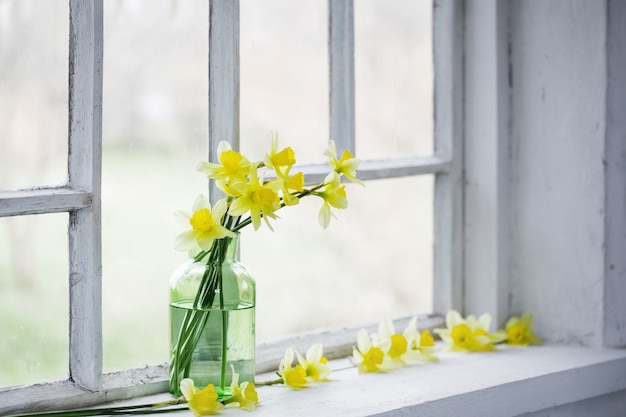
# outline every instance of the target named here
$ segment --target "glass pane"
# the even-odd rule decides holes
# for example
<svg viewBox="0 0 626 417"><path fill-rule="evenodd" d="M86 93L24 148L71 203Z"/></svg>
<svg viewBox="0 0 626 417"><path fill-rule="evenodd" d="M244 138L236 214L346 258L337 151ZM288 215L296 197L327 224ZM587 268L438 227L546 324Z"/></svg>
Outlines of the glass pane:
<svg viewBox="0 0 626 417"><path fill-rule="evenodd" d="M396 0L392 2L384 0L360 0L355 3L355 63L357 156L362 159L377 159L415 155L431 154L433 150L433 73L432 50L432 1Z"/></svg>
<svg viewBox="0 0 626 417"><path fill-rule="evenodd" d="M240 120L241 149L253 159L261 158L268 149L272 131L278 132L281 146L291 146L299 151L298 163L320 162L329 137L328 93L327 9L326 0L306 1L280 0L242 0L240 17L241 45Z"/></svg>
<svg viewBox="0 0 626 417"><path fill-rule="evenodd" d="M65 183L67 175L68 66L69 9L67 0L15 0L0 2L0 188L21 188Z"/></svg>
<svg viewBox="0 0 626 417"><path fill-rule="evenodd" d="M62 380L68 378L68 299L69 295L68 280L67 214L50 214L46 215L0 218L0 358L0 387Z"/></svg>
<svg viewBox="0 0 626 417"><path fill-rule="evenodd" d="M169 360L168 289L169 278L174 269L186 259L186 255L174 250L173 242L180 229L172 214L179 209L190 210L196 196L207 189L205 178L195 170L196 164L208 155L207 135L208 117L207 91L208 5L206 1L137 0L120 2L104 1L104 54L105 60L103 118L103 307L104 372L165 362Z"/></svg>
<svg viewBox="0 0 626 417"><path fill-rule="evenodd" d="M262 226L258 231L247 229L242 232L242 261L255 277L257 284L257 340L264 340L290 333L326 327L331 328L405 314L421 314L432 312L433 177L429 175L367 182L366 187L351 184L346 187L349 209L336 212L338 219L332 219L328 229L322 229L316 217L322 202L316 197L302 199L298 206L286 208L280 212L280 219L273 222L275 233Z"/></svg>

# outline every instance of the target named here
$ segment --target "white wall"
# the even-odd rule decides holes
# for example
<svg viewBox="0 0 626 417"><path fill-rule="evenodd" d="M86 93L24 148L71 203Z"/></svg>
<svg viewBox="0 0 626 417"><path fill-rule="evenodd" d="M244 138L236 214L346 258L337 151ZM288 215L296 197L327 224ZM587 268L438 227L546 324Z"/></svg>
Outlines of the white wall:
<svg viewBox="0 0 626 417"><path fill-rule="evenodd" d="M606 11L604 2L563 0L547 2L514 1L511 5L512 55L511 212L511 307L514 312L526 310L533 311L537 317L537 331L552 341L598 345L602 343L601 327L604 290L604 172L606 92Z"/></svg>
<svg viewBox="0 0 626 417"><path fill-rule="evenodd" d="M511 133L511 235L510 280L512 312L533 311L537 318L537 330L546 340L596 346L623 346L626 314L618 298L624 299L626 236L624 228L626 186L624 140L626 131L624 123L624 76L619 73L619 63L623 63L623 33L624 1L570 1L532 2L520 0L511 2ZM614 23L621 16L621 25L609 25L609 15ZM610 65L614 70L609 83Z"/></svg>
<svg viewBox="0 0 626 417"><path fill-rule="evenodd" d="M626 155L626 24L626 0L572 0L491 2L475 0L465 3L465 142L468 150L465 154L464 307L466 313L492 312L500 326L508 315L531 311L535 316L535 329L546 341L593 346L626 347ZM489 42L490 32L499 41Z"/></svg>

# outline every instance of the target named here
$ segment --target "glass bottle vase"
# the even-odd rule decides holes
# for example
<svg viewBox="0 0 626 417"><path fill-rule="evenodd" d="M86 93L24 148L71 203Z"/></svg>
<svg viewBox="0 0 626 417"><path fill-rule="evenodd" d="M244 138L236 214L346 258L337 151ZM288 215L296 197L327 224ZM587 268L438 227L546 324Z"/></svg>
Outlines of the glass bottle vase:
<svg viewBox="0 0 626 417"><path fill-rule="evenodd" d="M236 260L238 237L214 240L210 250L199 260L190 260L176 269L170 281L170 347L171 351L170 372L170 393L180 396L180 380L191 377L198 388L213 384L220 398L229 396L233 370L239 375L239 382L254 381L255 355L255 281L246 268Z"/></svg>

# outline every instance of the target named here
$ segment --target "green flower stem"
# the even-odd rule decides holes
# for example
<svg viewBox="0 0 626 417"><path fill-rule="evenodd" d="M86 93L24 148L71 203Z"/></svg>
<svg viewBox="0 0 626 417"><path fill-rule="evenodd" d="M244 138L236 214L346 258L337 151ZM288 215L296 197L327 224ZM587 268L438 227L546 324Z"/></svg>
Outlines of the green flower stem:
<svg viewBox="0 0 626 417"><path fill-rule="evenodd" d="M220 378L220 389L223 394L225 391L226 367L227 357L226 359L227 349L227 341L228 319L227 314L223 307L223 298L222 301L221 309L222 321L222 344Z"/></svg>
<svg viewBox="0 0 626 417"><path fill-rule="evenodd" d="M284 379L281 377L275 380L267 381L255 382L255 386L269 386L273 385L282 384L284 383Z"/></svg>
<svg viewBox="0 0 626 417"><path fill-rule="evenodd" d="M189 375L193 351L197 345L210 314L209 310L213 304L216 290L222 287L222 273L221 266L225 258L228 242L224 239L216 239L209 251L201 252L195 259L204 259L208 254L207 265L194 301L193 309L187 311L183 320L176 346L173 350L170 365L170 392L178 392L180 381ZM223 347L227 346L226 333L222 339L223 350L222 355L222 362L225 362L226 349ZM220 291L220 309L224 309L223 291ZM225 382L225 366L223 366L221 380Z"/></svg>
<svg viewBox="0 0 626 417"><path fill-rule="evenodd" d="M222 323L222 341L221 357L220 380L220 389L222 393L225 391L226 363L227 345L227 340L228 320L226 312L224 310L224 300L223 281L223 276L220 263L218 267L219 287L221 289L219 295L220 307ZM224 259L225 253L221 257L221 259Z"/></svg>

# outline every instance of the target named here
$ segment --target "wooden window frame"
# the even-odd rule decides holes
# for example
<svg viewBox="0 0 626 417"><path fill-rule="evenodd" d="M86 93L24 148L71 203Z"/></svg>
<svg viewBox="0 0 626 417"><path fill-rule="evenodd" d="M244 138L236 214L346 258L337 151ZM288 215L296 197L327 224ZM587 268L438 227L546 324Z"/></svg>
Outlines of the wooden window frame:
<svg viewBox="0 0 626 417"><path fill-rule="evenodd" d="M82 406L167 391L167 364L109 374L102 372L101 252L101 189L103 40L103 0L70 0L69 117L68 183L64 186L0 192L0 217L61 212L68 212L70 303L69 379L65 381L4 389L0 390L0 414ZM461 306L462 222L462 81L462 3L436 0L433 5L435 80L435 150L432 156L362 161L358 176L364 180L431 174L435 176L435 212L434 311L440 313ZM239 148L239 0L209 0L209 160L216 160L217 142L211 138L228 138L234 150ZM355 150L354 25L354 0L328 0L329 19L330 133L340 149ZM305 347L314 341L323 341L328 357L335 358L350 354L356 328L351 328L336 332L317 332L289 337L281 342L259 346L257 372L268 371L275 367L287 344ZM323 179L327 171L327 165L312 164L299 167L314 181ZM441 316L434 315L419 322L422 329L442 326Z"/></svg>
<svg viewBox="0 0 626 417"><path fill-rule="evenodd" d="M69 278L70 303L69 310L69 380L78 387L96 391L102 384L101 256L101 153L102 131L102 0L89 1L71 0L69 4L69 71L68 182L64 186L0 192L0 216L11 216L48 213L68 212ZM19 389L0 392L0 402L5 403L3 399Z"/></svg>

